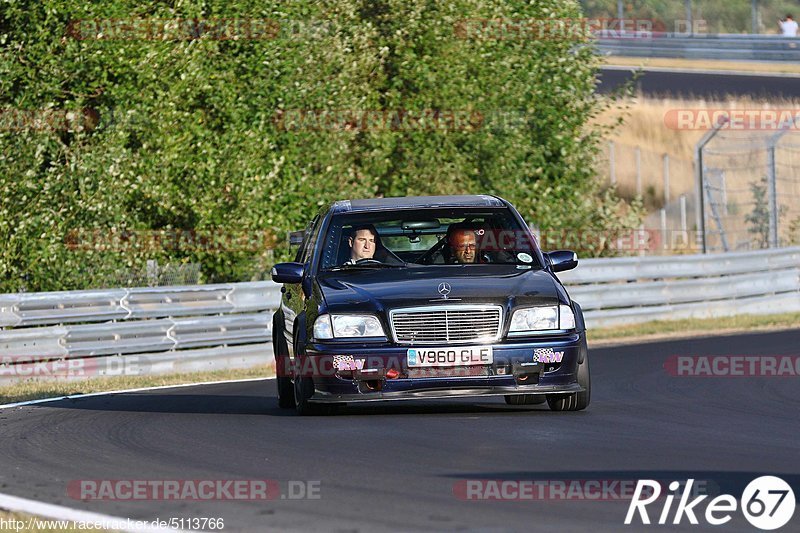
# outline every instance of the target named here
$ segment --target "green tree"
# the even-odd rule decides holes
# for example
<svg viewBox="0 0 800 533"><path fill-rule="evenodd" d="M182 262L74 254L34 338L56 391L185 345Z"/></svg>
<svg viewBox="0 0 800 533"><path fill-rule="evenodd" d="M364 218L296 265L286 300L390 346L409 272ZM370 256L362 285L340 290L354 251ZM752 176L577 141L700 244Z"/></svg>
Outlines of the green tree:
<svg viewBox="0 0 800 533"><path fill-rule="evenodd" d="M518 20L579 18L578 3L567 0L520 1L460 0L439 3L420 0L350 0L302 1L208 0L203 3L117 0L96 5L70 0L7 0L0 13L0 111L77 112L64 128L0 128L0 291L18 291L25 275L28 290L53 290L89 287L121 269L142 267L145 261L201 263L206 281L241 280L266 269L273 257L269 251L160 247L71 247L71 236L89 234L110 242L126 231L192 230L233 235L271 231L279 235L302 226L324 204L336 199L411 194L493 193L506 197L542 229L567 228L612 231L638 223L638 210L628 210L611 191L602 195L593 175L599 132L585 125L603 106L594 93L598 59L590 47L574 40L460 35L459 24L468 19ZM130 39L75 39L75 21L99 19L113 31L110 19L154 20L191 19L263 19L278 23L275 38L218 40L206 35L192 40ZM299 110L465 113L479 118L478 126L461 129L288 128L281 118Z"/></svg>

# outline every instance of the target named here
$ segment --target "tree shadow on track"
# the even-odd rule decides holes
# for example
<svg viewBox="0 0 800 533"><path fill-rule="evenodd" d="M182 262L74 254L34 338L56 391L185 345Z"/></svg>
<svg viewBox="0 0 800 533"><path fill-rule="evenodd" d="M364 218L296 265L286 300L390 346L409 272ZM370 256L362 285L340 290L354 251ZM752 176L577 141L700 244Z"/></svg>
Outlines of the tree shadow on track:
<svg viewBox="0 0 800 533"><path fill-rule="evenodd" d="M104 396L71 397L66 399L34 405L40 407L63 409L77 409L81 410L156 413L267 415L280 416L294 415L293 411L279 409L275 397L263 396L197 394L181 394L136 392L138 393L120 393Z"/></svg>
<svg viewBox="0 0 800 533"><path fill-rule="evenodd" d="M209 414L252 415L290 417L296 416L294 409L279 409L276 397L269 395L252 395L184 394L149 392L131 392L98 396L74 397L35 405L30 407L57 409L70 409L115 412ZM565 415L564 413L553 413L545 406L508 406L500 399L493 401L445 400L386 402L340 406L332 417L386 415L450 415L459 414L521 416L544 416L548 414ZM572 416L580 416L584 413L565 413Z"/></svg>
<svg viewBox="0 0 800 533"><path fill-rule="evenodd" d="M414 415L471 414L520 415L537 413L545 414L550 412L547 406L524 406L520 407L505 405L501 399L496 403L487 403L485 399L481 401L462 400L446 400L387 402L381 402L362 404L350 404L339 408L334 416L406 415Z"/></svg>

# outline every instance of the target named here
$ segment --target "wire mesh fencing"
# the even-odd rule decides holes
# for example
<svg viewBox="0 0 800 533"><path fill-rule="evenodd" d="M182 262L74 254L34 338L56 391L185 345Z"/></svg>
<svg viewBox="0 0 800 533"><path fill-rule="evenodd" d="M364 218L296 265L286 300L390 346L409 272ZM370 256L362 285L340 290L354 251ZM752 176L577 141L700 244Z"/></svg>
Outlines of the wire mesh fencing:
<svg viewBox="0 0 800 533"><path fill-rule="evenodd" d="M722 129L701 149L705 236L707 251L733 251L781 247L800 243L800 132L793 129L774 131L739 131Z"/></svg>

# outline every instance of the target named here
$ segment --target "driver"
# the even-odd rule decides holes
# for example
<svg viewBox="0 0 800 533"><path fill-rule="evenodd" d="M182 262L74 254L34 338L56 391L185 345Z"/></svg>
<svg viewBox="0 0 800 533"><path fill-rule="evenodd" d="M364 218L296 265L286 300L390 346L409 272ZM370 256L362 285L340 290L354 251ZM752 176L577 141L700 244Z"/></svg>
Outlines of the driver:
<svg viewBox="0 0 800 533"><path fill-rule="evenodd" d="M356 226L353 230L353 235L347 239L350 247L350 260L344 264L354 264L358 261L364 259L373 259L376 249L376 240L377 232L371 224Z"/></svg>
<svg viewBox="0 0 800 533"><path fill-rule="evenodd" d="M471 264L477 262L477 245L475 232L472 228L465 226L460 226L456 224L448 228L448 244L450 248L452 261L461 264Z"/></svg>

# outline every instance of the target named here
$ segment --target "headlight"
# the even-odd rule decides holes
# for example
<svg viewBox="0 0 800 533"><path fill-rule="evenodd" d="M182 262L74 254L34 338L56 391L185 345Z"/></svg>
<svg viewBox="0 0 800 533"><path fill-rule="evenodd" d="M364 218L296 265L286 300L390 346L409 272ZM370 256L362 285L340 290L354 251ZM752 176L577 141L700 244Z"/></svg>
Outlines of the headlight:
<svg viewBox="0 0 800 533"><path fill-rule="evenodd" d="M563 305L558 306L546 306L517 309L512 316L509 335L548 330L563 330L575 328L575 319L574 314L569 306Z"/></svg>
<svg viewBox="0 0 800 533"><path fill-rule="evenodd" d="M315 339L349 338L372 337L386 337L379 320L373 315L334 315L322 314L315 320L313 331Z"/></svg>
<svg viewBox="0 0 800 533"><path fill-rule="evenodd" d="M333 334L330 319L330 315L324 314L319 316L316 320L314 324L313 330L313 334L315 339L329 339L333 338Z"/></svg>

